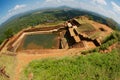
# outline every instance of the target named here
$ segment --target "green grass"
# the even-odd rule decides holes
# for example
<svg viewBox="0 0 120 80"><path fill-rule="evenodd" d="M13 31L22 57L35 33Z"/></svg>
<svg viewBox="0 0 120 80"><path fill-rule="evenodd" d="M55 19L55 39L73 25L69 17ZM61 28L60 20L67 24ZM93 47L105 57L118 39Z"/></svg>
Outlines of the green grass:
<svg viewBox="0 0 120 80"><path fill-rule="evenodd" d="M0 67L5 66L7 68L5 68L7 76L8 75L9 75L11 80L12 80L12 79L14 75L14 71L13 73L15 66L15 61L16 61L14 56L2 55L0 57ZM0 80L9 80L5 77L0 75Z"/></svg>
<svg viewBox="0 0 120 80"><path fill-rule="evenodd" d="M94 39L98 37L100 37L98 36L102 33L99 31L95 32L95 33L91 35L92 34L88 35L90 38Z"/></svg>
<svg viewBox="0 0 120 80"><path fill-rule="evenodd" d="M42 28L45 27L54 27L58 25L64 25L62 24L66 21L57 21L53 23L45 23L34 26L37 27Z"/></svg>
<svg viewBox="0 0 120 80"><path fill-rule="evenodd" d="M95 29L91 24L87 23L83 24L81 24L78 28L79 33L80 32L92 31L96 30Z"/></svg>
<svg viewBox="0 0 120 80"><path fill-rule="evenodd" d="M27 35L24 40L21 46L20 47L20 51L22 49L26 50L24 49L37 49L40 48L38 49L43 48L48 48L46 49L52 48L56 48L57 46L57 40L54 38L57 38L58 35L54 33L50 33L46 34L39 34Z"/></svg>
<svg viewBox="0 0 120 80"><path fill-rule="evenodd" d="M84 20L80 18L74 20L78 21L80 24L86 24L87 23L87 19L84 19Z"/></svg>
<svg viewBox="0 0 120 80"><path fill-rule="evenodd" d="M42 25L51 26L55 26L63 24L65 21L57 21L53 23L45 23Z"/></svg>
<svg viewBox="0 0 120 80"><path fill-rule="evenodd" d="M25 68L24 72L25 76L20 79L23 80L27 80L27 78L28 74L32 72L34 76L33 79L34 80L119 80L120 78L120 55L118 51L117 50L113 50L112 52L108 54L104 54L94 53L89 55L83 56L78 56L70 57L59 59L53 59L37 60L33 61Z"/></svg>

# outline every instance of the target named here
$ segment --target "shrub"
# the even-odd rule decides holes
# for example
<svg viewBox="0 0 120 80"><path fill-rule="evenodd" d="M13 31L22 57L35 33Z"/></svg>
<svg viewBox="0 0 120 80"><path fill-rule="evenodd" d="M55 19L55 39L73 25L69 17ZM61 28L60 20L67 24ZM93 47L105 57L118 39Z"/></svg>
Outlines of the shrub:
<svg viewBox="0 0 120 80"><path fill-rule="evenodd" d="M12 28L8 28L4 33L7 39L8 38L9 38L13 36L13 32Z"/></svg>
<svg viewBox="0 0 120 80"><path fill-rule="evenodd" d="M108 54L103 54L95 53L90 55L84 56L77 56L65 58L60 59L56 59L40 60L32 61L25 70L25 74L26 78L27 76L31 71L34 75L34 80L118 80L120 77L120 54L115 50ZM22 78L21 80L23 80Z"/></svg>

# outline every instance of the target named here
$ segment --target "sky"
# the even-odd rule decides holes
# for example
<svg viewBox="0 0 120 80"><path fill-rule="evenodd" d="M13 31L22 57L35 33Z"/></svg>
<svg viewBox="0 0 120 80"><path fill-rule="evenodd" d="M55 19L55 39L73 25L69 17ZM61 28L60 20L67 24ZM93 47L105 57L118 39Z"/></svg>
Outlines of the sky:
<svg viewBox="0 0 120 80"><path fill-rule="evenodd" d="M79 8L87 10L98 13L105 16L113 19L120 24L120 0L0 0L0 24L4 22L12 16L20 13L36 9L40 8L51 7L57 7L65 5L63 6L69 6L75 8Z"/></svg>

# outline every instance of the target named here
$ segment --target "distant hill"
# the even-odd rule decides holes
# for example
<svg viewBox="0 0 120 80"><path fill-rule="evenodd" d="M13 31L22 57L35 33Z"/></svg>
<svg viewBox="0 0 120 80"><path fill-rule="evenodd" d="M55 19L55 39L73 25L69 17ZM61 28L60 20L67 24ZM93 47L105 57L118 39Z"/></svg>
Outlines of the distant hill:
<svg viewBox="0 0 120 80"><path fill-rule="evenodd" d="M66 21L70 19L75 17L80 16L86 15L87 16L91 19L95 20L96 21L107 25L113 29L116 29L118 25L115 21L111 19L100 15L92 12L87 11L80 9L76 9L64 6L56 8L43 9L40 9L34 10L24 13L18 14L14 16L9 19L3 24L0 27L0 42L2 42L6 37L5 38L4 32L8 29L12 30L12 31L14 34L21 30L21 29L26 28L30 26L34 26L40 24L49 23L53 23L59 21Z"/></svg>

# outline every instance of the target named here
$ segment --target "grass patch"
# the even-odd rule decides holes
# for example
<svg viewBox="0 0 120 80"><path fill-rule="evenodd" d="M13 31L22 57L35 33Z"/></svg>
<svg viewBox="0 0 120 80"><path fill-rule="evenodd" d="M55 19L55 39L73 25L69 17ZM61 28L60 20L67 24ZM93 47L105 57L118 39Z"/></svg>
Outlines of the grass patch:
<svg viewBox="0 0 120 80"><path fill-rule="evenodd" d="M32 72L34 76L33 79L34 80L116 80L120 79L120 55L118 51L117 50L113 50L111 53L107 54L103 54L95 53L85 56L77 56L71 57L60 59L50 59L40 60L32 61L26 68L24 72L25 76L24 80L27 79L28 74ZM23 79L24 78L20 79L23 80Z"/></svg>
<svg viewBox="0 0 120 80"><path fill-rule="evenodd" d="M82 24L78 27L78 31L81 32L85 32L94 31L95 29L91 24L87 23L83 24Z"/></svg>
<svg viewBox="0 0 120 80"><path fill-rule="evenodd" d="M7 67L5 68L7 75L9 75L11 80L12 80L13 76L14 76L14 72L13 71L15 70L13 70L15 66L15 57L14 56L2 55L0 57L0 67L3 66ZM0 75L0 80L9 80L5 77Z"/></svg>
<svg viewBox="0 0 120 80"><path fill-rule="evenodd" d="M91 35L90 33L89 37L93 39L97 38L97 37L102 33L98 31L93 34Z"/></svg>
<svg viewBox="0 0 120 80"><path fill-rule="evenodd" d="M53 27L59 25L64 25L62 24L66 21L57 21L55 22L49 23L45 23L34 26L37 27L41 27L39 28L46 27Z"/></svg>
<svg viewBox="0 0 120 80"><path fill-rule="evenodd" d="M81 25L82 24L86 23L86 20L82 20L79 18L74 20L78 21Z"/></svg>

